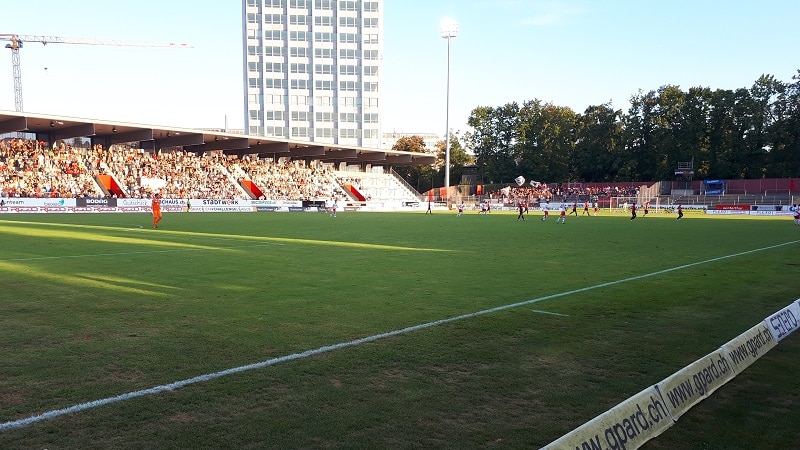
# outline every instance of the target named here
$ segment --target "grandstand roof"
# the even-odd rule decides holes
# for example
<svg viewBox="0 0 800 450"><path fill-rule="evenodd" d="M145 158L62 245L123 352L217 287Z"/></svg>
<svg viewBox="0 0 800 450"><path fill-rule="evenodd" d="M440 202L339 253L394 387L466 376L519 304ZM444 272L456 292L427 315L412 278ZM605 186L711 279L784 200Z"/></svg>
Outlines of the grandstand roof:
<svg viewBox="0 0 800 450"><path fill-rule="evenodd" d="M222 151L226 154L243 155L247 154L274 155L299 159L310 159L333 162L361 163L379 165L427 165L435 163L435 156L423 153L415 153L303 141L288 140L254 135L247 135L222 131L182 128L59 116L33 113L4 111L0 110L0 135L21 132L35 134L37 139L53 142L64 139L87 138L98 144L108 145L136 142L144 149L155 149L181 147L191 152Z"/></svg>

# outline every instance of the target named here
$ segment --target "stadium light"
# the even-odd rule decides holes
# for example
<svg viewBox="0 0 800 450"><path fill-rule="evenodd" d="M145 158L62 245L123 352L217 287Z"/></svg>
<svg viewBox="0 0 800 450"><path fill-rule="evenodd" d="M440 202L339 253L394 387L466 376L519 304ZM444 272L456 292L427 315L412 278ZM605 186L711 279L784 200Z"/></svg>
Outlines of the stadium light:
<svg viewBox="0 0 800 450"><path fill-rule="evenodd" d="M453 18L444 18L440 23L440 31L442 38L447 39L447 67L446 100L446 121L445 160L445 183L444 183L449 205L450 193L449 186L450 188L450 138L449 115L450 91L450 40L458 35L458 24Z"/></svg>

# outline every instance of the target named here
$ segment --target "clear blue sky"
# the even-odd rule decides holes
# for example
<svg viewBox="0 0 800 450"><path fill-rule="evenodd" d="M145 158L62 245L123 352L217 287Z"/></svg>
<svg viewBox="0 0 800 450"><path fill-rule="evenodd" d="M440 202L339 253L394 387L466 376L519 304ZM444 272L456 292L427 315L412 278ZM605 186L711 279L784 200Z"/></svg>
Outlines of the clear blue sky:
<svg viewBox="0 0 800 450"><path fill-rule="evenodd" d="M787 83L800 67L800 35L797 31L800 3L795 0L593 0L384 0L384 68L382 76L383 131L444 133L447 45L438 32L442 17L451 17L459 23L459 35L451 41L451 88L450 127L455 131L467 131L467 118L475 106L500 106L509 102L538 99L583 112L587 106L611 102L614 108L627 110L630 95L672 83L686 89L695 86L724 89L749 88L762 73L770 74ZM41 0L14 2L3 11L0 33L9 33L150 42L188 43L194 47L186 49L27 44L20 52L25 111L80 117L186 127L222 127L243 128L241 9L240 0L199 2L186 0L115 2L95 0ZM14 110L10 49L0 49L0 110Z"/></svg>

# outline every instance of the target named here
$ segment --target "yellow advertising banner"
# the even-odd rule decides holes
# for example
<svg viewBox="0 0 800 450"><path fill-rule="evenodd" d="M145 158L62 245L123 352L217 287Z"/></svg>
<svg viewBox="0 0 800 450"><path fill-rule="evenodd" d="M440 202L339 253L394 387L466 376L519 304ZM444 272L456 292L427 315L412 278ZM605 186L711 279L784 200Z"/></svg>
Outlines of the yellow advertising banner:
<svg viewBox="0 0 800 450"><path fill-rule="evenodd" d="M774 338L766 322L762 322L736 337L721 347L720 351L725 354L733 370L738 374L758 359L765 353L777 345L777 341Z"/></svg>
<svg viewBox="0 0 800 450"><path fill-rule="evenodd" d="M655 387L651 386L626 400L578 428L547 445L542 449L553 450L582 448L601 449L637 449L649 440L659 435L674 424L662 399Z"/></svg>
<svg viewBox="0 0 800 450"><path fill-rule="evenodd" d="M676 420L693 406L734 377L735 373L723 352L718 351L709 354L682 369L656 385L664 399L664 403L672 417Z"/></svg>

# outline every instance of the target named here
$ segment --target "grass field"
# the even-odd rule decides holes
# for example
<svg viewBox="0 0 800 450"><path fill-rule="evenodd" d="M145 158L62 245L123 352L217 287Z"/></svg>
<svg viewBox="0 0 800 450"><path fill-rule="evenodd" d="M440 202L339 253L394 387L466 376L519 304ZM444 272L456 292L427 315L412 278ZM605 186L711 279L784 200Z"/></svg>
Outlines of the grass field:
<svg viewBox="0 0 800 450"><path fill-rule="evenodd" d="M324 213L167 214L157 231L145 214L0 215L0 424L211 374L220 374L177 388L128 398L0 430L0 449L151 448L539 448L718 347L800 297L800 229L788 218L708 217L689 213L680 223L666 213L631 220L622 215L568 218L565 225L540 221L537 212L521 223L513 213L474 213L340 213L335 219ZM794 334L680 419L678 423L645 447L656 449L743 449L796 448L800 413L800 336ZM267 361L262 367L221 375L221 371Z"/></svg>

